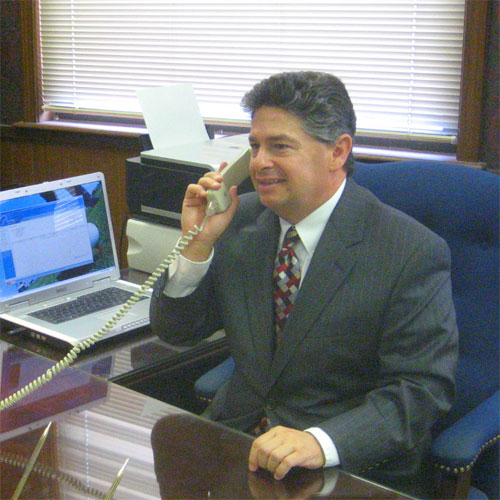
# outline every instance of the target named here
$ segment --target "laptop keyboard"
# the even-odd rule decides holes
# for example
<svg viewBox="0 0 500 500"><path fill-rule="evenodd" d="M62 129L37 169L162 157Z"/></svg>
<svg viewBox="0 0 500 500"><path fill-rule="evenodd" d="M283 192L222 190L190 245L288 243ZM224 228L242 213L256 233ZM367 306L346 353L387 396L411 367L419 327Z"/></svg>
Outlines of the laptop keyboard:
<svg viewBox="0 0 500 500"><path fill-rule="evenodd" d="M110 287L81 296L69 302L32 312L29 315L54 324L57 324L74 319L125 303L134 293L115 287ZM148 298L144 295L140 300Z"/></svg>

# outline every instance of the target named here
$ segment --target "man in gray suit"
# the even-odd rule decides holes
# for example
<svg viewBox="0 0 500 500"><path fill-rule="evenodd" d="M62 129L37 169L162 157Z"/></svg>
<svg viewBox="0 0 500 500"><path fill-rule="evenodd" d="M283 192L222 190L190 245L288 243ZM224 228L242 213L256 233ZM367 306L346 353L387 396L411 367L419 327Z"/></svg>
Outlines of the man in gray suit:
<svg viewBox="0 0 500 500"><path fill-rule="evenodd" d="M151 326L158 335L170 343L187 344L196 342L223 327L236 365L231 379L220 389L206 413L211 418L246 432L263 431L254 441L249 458L249 470L268 469L279 480L294 466L313 468L335 465L394 484L409 484L417 472L430 439L431 426L450 408L453 397L458 338L451 294L449 249L443 240L411 218L381 203L377 198L352 180L352 143L355 130L355 114L344 84L332 75L312 72L278 73L256 85L242 100L252 119L249 140L252 151L249 171L256 192L238 197L236 186L230 189L232 203L228 210L209 218L202 232L194 238L155 288L151 305ZM288 227L294 226L300 239L293 247L300 270L300 286L290 312L277 340L273 301L273 268ZM221 175L212 171L186 190L181 223L184 233L202 222L207 208L206 191L220 188Z"/></svg>

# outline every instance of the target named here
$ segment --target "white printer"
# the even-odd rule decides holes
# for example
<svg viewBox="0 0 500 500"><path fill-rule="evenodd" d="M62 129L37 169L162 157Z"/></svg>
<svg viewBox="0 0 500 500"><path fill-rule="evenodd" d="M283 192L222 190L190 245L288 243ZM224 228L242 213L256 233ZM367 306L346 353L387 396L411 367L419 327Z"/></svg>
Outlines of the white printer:
<svg viewBox="0 0 500 500"><path fill-rule="evenodd" d="M248 134L238 134L187 144L178 145L143 151L139 157L131 158L126 161L126 197L130 215L127 225L128 250L127 257L129 267L151 273L173 247L180 235L180 217L185 190L190 183L196 183L206 172L217 170L223 161L229 162L248 146ZM253 187L250 180L246 179L239 187L239 193L251 191Z"/></svg>

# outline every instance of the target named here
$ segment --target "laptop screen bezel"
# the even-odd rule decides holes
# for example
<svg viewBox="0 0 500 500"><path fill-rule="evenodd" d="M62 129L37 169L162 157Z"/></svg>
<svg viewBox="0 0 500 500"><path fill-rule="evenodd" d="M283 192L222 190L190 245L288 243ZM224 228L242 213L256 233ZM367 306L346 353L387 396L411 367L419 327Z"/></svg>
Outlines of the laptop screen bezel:
<svg viewBox="0 0 500 500"><path fill-rule="evenodd" d="M17 295L5 298L0 298L0 314L16 309L33 305L83 290L92 288L96 282L106 283L120 279L120 272L111 217L105 179L102 171L46 182L34 185L21 187L5 191L0 191L0 202L17 198L23 196L28 196L93 182L101 182L107 223L110 233L110 240L113 256L113 267L98 271L88 276L80 276L55 283L42 289L29 290Z"/></svg>

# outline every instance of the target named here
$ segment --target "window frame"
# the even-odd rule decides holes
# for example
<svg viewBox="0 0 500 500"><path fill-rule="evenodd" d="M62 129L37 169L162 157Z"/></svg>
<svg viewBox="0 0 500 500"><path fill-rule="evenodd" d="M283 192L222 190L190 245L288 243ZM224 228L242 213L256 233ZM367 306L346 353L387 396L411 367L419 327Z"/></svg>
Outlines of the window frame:
<svg viewBox="0 0 500 500"><path fill-rule="evenodd" d="M486 25L488 2L476 2L472 0L465 0L464 48L462 58L462 69L456 154L457 161L476 162L480 159L481 118L483 78L485 61ZM23 88L23 121L43 127L43 122L52 120L54 116L50 113L42 112L39 36L37 18L39 5L37 0L20 0L20 17L22 52L23 57L22 70L24 83ZM135 119L114 119L110 117L96 117L88 116L73 120L72 127L82 131L86 129L85 123L94 123L93 132L96 132L95 124L106 133L110 132L109 124L124 125L124 134L129 135L126 131L127 127L144 127L144 121ZM401 143L396 140L384 140L384 148L401 148L408 149L407 143L415 150L428 150L429 143L413 140ZM213 123L214 126L222 131L238 128L231 125L226 126L222 123ZM370 138L361 138L358 143L372 145ZM56 126L64 128L64 120ZM115 133L120 134L119 130L115 127ZM51 128L57 125L51 122Z"/></svg>

